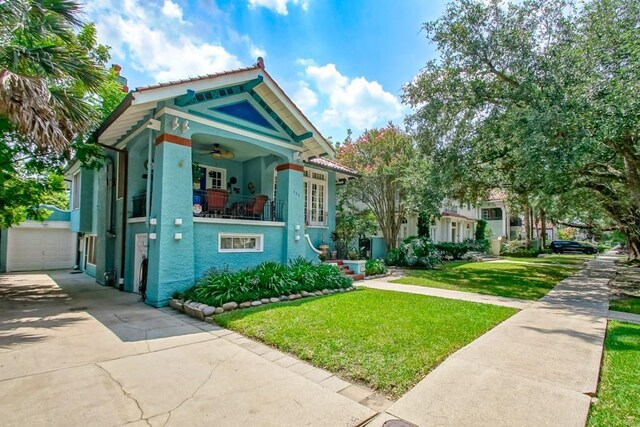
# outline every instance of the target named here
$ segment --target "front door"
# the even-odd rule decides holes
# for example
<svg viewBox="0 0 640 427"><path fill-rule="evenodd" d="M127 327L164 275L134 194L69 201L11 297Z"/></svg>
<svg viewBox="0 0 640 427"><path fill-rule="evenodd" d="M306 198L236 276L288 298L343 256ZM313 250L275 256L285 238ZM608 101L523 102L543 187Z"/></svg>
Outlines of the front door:
<svg viewBox="0 0 640 427"><path fill-rule="evenodd" d="M147 257L147 242L148 237L147 233L140 233L135 235L135 245L134 268L134 275L133 292L137 291L140 281L140 275L142 260Z"/></svg>

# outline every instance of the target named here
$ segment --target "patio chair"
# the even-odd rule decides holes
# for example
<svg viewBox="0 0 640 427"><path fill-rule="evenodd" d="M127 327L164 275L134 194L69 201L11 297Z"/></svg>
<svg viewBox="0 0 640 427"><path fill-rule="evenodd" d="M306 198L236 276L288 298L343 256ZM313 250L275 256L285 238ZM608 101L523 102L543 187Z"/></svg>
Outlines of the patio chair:
<svg viewBox="0 0 640 427"><path fill-rule="evenodd" d="M221 189L206 189L207 205L207 214L225 214L226 206L229 196L228 191Z"/></svg>
<svg viewBox="0 0 640 427"><path fill-rule="evenodd" d="M269 200L268 196L264 195L256 195L252 200L246 207L246 212L247 216L257 218L263 219L264 211L264 207L268 200Z"/></svg>

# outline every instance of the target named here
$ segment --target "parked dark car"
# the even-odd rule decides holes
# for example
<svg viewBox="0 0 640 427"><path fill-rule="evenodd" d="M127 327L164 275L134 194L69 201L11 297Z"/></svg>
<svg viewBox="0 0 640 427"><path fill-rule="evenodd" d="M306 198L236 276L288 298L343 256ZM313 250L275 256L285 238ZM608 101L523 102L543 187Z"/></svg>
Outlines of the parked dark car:
<svg viewBox="0 0 640 427"><path fill-rule="evenodd" d="M593 246L589 244L575 241L568 241L556 240L551 242L550 247L554 253L570 253L597 254L597 249Z"/></svg>

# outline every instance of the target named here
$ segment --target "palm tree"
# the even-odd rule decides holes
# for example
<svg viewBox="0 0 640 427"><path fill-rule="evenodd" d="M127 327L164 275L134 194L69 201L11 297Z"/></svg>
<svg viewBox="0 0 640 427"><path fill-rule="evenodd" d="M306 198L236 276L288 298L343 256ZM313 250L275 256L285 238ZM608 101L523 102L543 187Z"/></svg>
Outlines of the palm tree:
<svg viewBox="0 0 640 427"><path fill-rule="evenodd" d="M0 121L19 133L33 140L40 149L64 152L68 150L74 137L80 132L88 130L95 120L95 110L87 101L87 94L98 90L107 74L99 59L91 56L78 40L75 31L82 25L79 19L80 5L72 0L0 0Z"/></svg>

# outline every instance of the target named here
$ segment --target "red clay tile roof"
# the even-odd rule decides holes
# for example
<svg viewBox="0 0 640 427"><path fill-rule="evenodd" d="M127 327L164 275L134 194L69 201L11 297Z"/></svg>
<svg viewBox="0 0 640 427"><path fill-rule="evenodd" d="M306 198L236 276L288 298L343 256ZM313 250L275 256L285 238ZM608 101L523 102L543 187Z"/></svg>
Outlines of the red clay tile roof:
<svg viewBox="0 0 640 427"><path fill-rule="evenodd" d="M198 81L211 78L219 77L242 72L261 68L256 64L252 66L240 68L232 70L199 76L178 80L137 87L134 91L141 92L147 90L170 86L183 83Z"/></svg>
<svg viewBox="0 0 640 427"><path fill-rule="evenodd" d="M466 217L466 216L453 212L443 211L441 215L443 217L453 217L465 219L465 220L476 221L475 219Z"/></svg>
<svg viewBox="0 0 640 427"><path fill-rule="evenodd" d="M357 171L342 165L332 160L324 158L316 157L317 158L312 158L306 161L308 163L327 169L353 176L358 176Z"/></svg>
<svg viewBox="0 0 640 427"><path fill-rule="evenodd" d="M508 197L506 191L498 189L494 189L489 192L488 200L491 201L500 200L504 200Z"/></svg>

